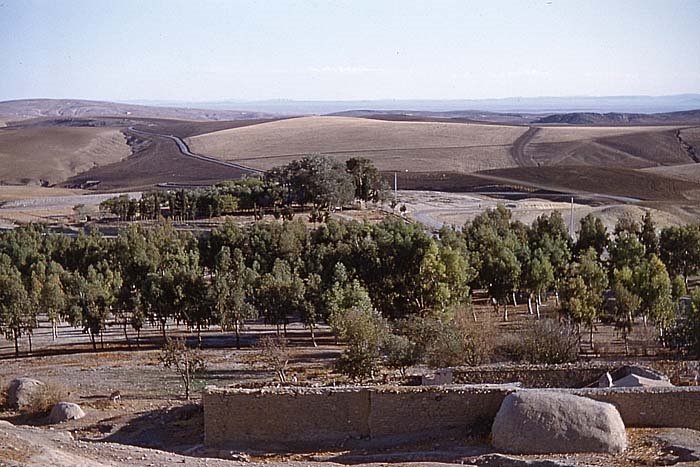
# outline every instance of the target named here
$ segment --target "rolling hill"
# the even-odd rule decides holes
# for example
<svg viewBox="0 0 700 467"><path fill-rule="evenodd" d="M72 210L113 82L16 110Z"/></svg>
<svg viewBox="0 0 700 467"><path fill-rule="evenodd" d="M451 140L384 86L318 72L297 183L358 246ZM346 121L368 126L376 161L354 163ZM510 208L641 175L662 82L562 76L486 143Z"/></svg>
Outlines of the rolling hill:
<svg viewBox="0 0 700 467"><path fill-rule="evenodd" d="M296 118L257 125L220 131L192 137L187 140L193 151L227 160L234 160L245 165L265 170L291 161L309 153L322 153L345 159L355 156L369 157L381 170L396 170L405 171L452 170L467 172L515 165L510 155L510 148L514 141L526 131L525 127L514 126L425 122L400 122L358 118L325 116Z"/></svg>
<svg viewBox="0 0 700 467"><path fill-rule="evenodd" d="M214 120L231 120L255 118L262 118L267 115L259 112L227 110L211 110L191 108L148 106L125 104L111 102L68 99L29 99L27 100L16 100L0 102L0 122L6 122L19 121L33 118L50 117L68 118L73 117L119 117L142 118L156 118L203 121Z"/></svg>

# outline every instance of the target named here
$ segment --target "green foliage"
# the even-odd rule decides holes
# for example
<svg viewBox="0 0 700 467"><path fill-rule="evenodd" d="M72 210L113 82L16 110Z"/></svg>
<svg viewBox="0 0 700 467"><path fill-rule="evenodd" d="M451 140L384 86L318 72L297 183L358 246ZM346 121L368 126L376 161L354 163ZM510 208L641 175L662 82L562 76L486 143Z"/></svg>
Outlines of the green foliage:
<svg viewBox="0 0 700 467"><path fill-rule="evenodd" d="M246 266L241 251L236 248L232 256L228 247L223 247L217 257L214 277L210 291L214 309L215 317L224 331L234 329L236 338L236 347L240 349L240 332L244 324L245 320L257 317L257 311L252 302L253 288L257 278L257 273L252 269Z"/></svg>
<svg viewBox="0 0 700 467"><path fill-rule="evenodd" d="M345 315L343 338L347 346L337 363L338 371L356 380L362 380L374 377L380 366L381 360L381 351L388 329L388 324L378 311L369 309L350 308Z"/></svg>
<svg viewBox="0 0 700 467"><path fill-rule="evenodd" d="M575 246L575 251L578 254L588 251L589 248L593 248L596 252L599 258L608 249L610 241L607 229L601 220L595 217L591 214L587 214L580 222L580 229L578 233L578 239Z"/></svg>

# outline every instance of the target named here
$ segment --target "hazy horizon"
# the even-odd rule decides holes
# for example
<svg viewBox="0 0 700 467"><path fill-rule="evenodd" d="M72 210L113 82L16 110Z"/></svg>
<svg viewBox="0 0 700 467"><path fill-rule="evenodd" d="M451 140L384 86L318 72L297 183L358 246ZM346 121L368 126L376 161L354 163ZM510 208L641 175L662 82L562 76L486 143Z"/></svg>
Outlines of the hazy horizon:
<svg viewBox="0 0 700 467"><path fill-rule="evenodd" d="M5 0L0 7L3 72L0 76L0 101L29 98L70 98L127 102L142 101L200 102L290 100L298 101L467 100L544 97L621 96L660 96L700 93L700 43L696 36L696 24L700 14L700 2L689 0L663 1L606 1L564 2L557 0L477 2L446 0L433 2L360 0L351 2L284 1L276 2L228 1L118 0L89 1Z"/></svg>

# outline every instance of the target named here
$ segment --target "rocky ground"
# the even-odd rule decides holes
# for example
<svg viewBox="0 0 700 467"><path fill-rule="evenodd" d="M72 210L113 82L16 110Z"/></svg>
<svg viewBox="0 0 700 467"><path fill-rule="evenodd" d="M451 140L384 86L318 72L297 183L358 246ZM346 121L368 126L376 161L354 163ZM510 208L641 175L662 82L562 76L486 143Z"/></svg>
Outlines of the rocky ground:
<svg viewBox="0 0 700 467"><path fill-rule="evenodd" d="M689 430L663 429L629 429L630 448L621 455L579 455L531 456L509 460L495 455L487 439L464 438L382 451L361 450L288 454L272 453L234 453L203 448L203 415L199 403L199 391L205 384L254 386L272 383L273 374L259 363L258 350L251 345L263 333L274 332L270 327L251 325L244 336L242 350L234 349L233 336L213 330L203 333L204 353L209 366L196 384L193 401L188 402L181 397L182 389L175 374L163 368L158 361L159 329L147 328L142 335L139 349L135 348L134 336L130 334L132 349L124 343L122 331L118 326L110 327L104 339L104 347L93 353L87 335L68 326L60 326L56 342L51 337L50 327L44 322L33 338L33 354L14 358L12 342L0 341L0 384L5 385L10 379L25 376L39 379L68 391L67 400L79 404L86 413L84 418L50 426L44 417L31 417L7 410L0 413L0 465L72 466L77 465L133 465L137 466L194 465L283 464L320 465L387 463L421 465L458 464L500 466L538 465L543 466L590 465L607 466L666 465L700 463L700 433ZM289 327L292 353L288 375L297 377L300 384L320 384L344 381L330 370L341 350L325 328L319 330L319 347L311 347L308 330L296 324ZM183 335L194 341L196 336L172 325L167 332ZM513 313L513 324L524 313L523 309ZM110 394L119 390L121 398L111 401ZM27 350L26 342L22 342L22 352Z"/></svg>

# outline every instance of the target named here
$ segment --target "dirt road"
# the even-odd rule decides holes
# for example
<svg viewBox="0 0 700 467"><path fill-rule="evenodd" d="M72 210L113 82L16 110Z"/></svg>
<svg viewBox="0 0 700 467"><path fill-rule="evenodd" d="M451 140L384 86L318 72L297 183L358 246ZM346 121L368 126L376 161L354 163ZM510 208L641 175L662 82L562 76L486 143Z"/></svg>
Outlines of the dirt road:
<svg viewBox="0 0 700 467"><path fill-rule="evenodd" d="M240 170L252 174L261 174L263 171L245 166L236 163L197 154L190 151L189 147L180 137L168 134L162 134L147 132L141 130L137 130L133 127L129 127L128 130L139 135L150 137L156 136L174 141L177 145L180 152L185 156L223 166Z"/></svg>
<svg viewBox="0 0 700 467"><path fill-rule="evenodd" d="M513 145L511 148L511 155L514 161L520 166L536 166L538 165L532 158L525 155L525 147L534 137L538 133L540 129L539 127L529 127L529 129L514 141Z"/></svg>

